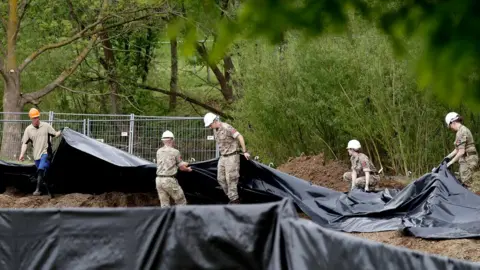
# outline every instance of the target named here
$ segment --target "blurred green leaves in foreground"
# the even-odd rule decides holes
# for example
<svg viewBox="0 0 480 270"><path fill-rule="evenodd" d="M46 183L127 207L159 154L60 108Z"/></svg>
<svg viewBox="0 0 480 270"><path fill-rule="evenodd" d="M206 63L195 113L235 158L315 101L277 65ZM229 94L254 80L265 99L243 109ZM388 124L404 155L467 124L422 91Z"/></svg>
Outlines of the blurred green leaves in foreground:
<svg viewBox="0 0 480 270"><path fill-rule="evenodd" d="M431 88L442 99L452 106L457 106L462 102L475 110L480 109L480 82L478 78L480 51L480 0L399 0L395 1L375 0L364 1L358 0L247 0L241 1L211 0L217 8L225 1L230 3L233 11L230 16L221 16L219 10L217 23L209 25L215 25L215 44L209 56L210 61L217 62L236 40L264 37L273 43L281 43L285 33L292 30L299 31L310 37L331 33L348 32L349 14L363 17L376 25L391 38L393 48L399 56L408 56L408 51L404 49L407 40L418 37L422 44L422 53L415 65L419 89ZM196 42L211 33L206 33L189 18L183 17L186 21L180 24L177 19L173 28L184 31L187 38L184 45L188 52L192 53ZM203 6L212 9L211 3Z"/></svg>

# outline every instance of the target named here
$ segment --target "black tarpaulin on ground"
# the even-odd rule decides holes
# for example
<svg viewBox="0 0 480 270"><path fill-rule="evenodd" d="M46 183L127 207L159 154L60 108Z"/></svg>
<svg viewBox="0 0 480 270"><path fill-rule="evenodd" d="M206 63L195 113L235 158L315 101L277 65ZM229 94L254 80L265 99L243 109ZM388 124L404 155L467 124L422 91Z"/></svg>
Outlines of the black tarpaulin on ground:
<svg viewBox="0 0 480 270"><path fill-rule="evenodd" d="M440 166L437 173L427 174L400 191L388 190L376 193L366 193L357 190L347 194L313 185L306 181L284 173L254 161L247 161L242 155L241 162L239 193L245 203L256 202L269 202L288 197L317 224L335 230L350 232L372 232L402 229L413 235L424 238L471 238L480 236L480 197L462 187L444 166ZM52 165L47 175L49 183L53 185L53 192L60 193L82 192L87 193L99 193L112 191L131 192L155 191L155 164L133 156L69 129L64 129L62 140L54 155ZM225 203L229 201L216 181L216 173L217 159L192 164L194 171L190 173L180 172L177 177L190 203ZM32 192L35 184L23 185L21 180L12 184L23 189L27 185Z"/></svg>
<svg viewBox="0 0 480 270"><path fill-rule="evenodd" d="M27 183L22 187L28 187L30 182L30 178L35 175L36 169L34 164L29 165L25 164L19 164L0 160L0 191L2 194L5 190L6 186L15 183Z"/></svg>
<svg viewBox="0 0 480 270"><path fill-rule="evenodd" d="M480 264L437 256L382 244L324 229L309 221L298 219L291 199L285 199L279 202L251 205L229 205L183 206L164 209L158 208L84 208L0 210L0 269L217 269L266 269L270 270L293 269L335 269L339 270L364 269L478 269Z"/></svg>
<svg viewBox="0 0 480 270"><path fill-rule="evenodd" d="M313 185L306 181L278 171L262 164L246 161L241 163L242 169L243 185L250 189L266 191L281 197L288 197L293 199L297 206L315 222L324 227L340 231L351 232L370 232L389 231L402 229L406 232L417 237L436 239L475 238L480 237L480 196L463 187L444 165L440 166L435 173L429 173L416 180L400 191L387 189L376 193L367 193L360 190L344 193Z"/></svg>

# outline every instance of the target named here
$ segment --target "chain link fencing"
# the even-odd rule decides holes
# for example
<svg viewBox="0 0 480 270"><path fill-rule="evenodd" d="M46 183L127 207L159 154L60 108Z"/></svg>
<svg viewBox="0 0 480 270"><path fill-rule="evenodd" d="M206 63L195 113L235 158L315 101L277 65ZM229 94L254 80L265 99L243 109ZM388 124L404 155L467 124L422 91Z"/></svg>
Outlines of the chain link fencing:
<svg viewBox="0 0 480 270"><path fill-rule="evenodd" d="M170 130L175 134L176 148L181 152L183 159L190 162L197 161L203 161L219 157L218 147L213 137L213 130L204 127L203 118L199 117L172 117L125 115L103 114L86 114L56 113L51 111L40 115L40 119L51 124L57 130L66 127L102 142L149 161L155 162L156 152L162 145L161 136L165 130ZM1 141L7 135L9 144L13 144L19 147L7 148L7 156L17 158L20 153L21 139L25 129L31 122L27 113L0 113L1 117L0 122L0 137ZM31 144L24 158L33 162ZM60 140L53 137L52 141L54 150L58 145ZM8 125L8 130L3 129Z"/></svg>

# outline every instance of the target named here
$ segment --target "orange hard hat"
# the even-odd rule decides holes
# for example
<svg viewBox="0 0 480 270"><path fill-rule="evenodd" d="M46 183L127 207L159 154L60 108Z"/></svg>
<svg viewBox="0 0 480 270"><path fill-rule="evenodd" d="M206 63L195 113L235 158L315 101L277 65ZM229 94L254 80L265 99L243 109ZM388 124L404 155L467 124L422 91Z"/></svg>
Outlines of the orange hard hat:
<svg viewBox="0 0 480 270"><path fill-rule="evenodd" d="M35 118L40 116L40 114L39 110L35 108L31 108L29 112L29 117L31 118Z"/></svg>

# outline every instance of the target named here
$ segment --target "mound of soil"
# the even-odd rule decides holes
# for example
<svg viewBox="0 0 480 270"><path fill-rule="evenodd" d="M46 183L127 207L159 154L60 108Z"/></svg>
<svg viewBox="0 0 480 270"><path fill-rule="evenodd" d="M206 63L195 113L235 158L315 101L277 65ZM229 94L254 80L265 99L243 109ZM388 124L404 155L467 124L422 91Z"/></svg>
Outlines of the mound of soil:
<svg viewBox="0 0 480 270"><path fill-rule="evenodd" d="M28 194L19 193L13 189L8 189L4 194L0 194L0 208L54 208L77 207L131 207L154 206L158 206L160 205L157 193L136 193L128 194L117 192L113 192L96 195L84 194L77 193L62 195L56 195L52 200L49 195L35 196Z"/></svg>
<svg viewBox="0 0 480 270"><path fill-rule="evenodd" d="M350 183L343 181L343 174L348 171L350 171L350 166L340 161L326 161L323 154L312 156L303 155L299 157L289 159L286 163L278 167L278 170L302 179L309 181L313 184L342 192L347 192L350 188ZM392 179L382 178L378 187L380 189L388 188L393 189L403 189L405 186L405 182Z"/></svg>
<svg viewBox="0 0 480 270"><path fill-rule="evenodd" d="M349 170L349 166L337 161L332 161L326 162L323 153L315 156L307 156L303 155L299 157L289 159L286 163L278 167L278 170L294 176L311 182L312 184L343 192L349 191L350 184L342 180L344 173Z"/></svg>

